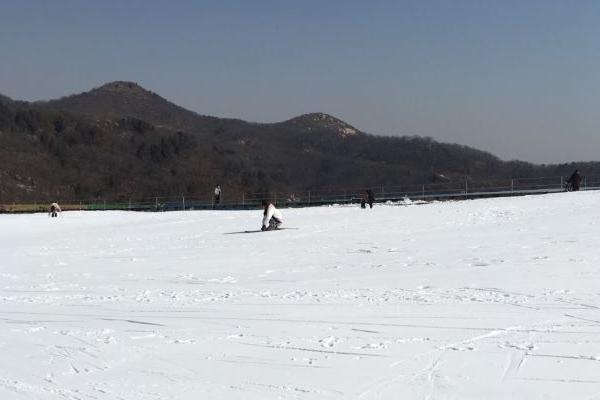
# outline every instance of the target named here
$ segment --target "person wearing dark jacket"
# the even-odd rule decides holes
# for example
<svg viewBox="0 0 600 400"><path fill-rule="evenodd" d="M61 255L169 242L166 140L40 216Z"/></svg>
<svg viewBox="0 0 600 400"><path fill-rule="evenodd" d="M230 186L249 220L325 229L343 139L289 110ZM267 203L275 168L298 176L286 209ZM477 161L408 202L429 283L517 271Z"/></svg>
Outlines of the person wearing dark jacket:
<svg viewBox="0 0 600 400"><path fill-rule="evenodd" d="M582 178L578 171L579 170L575 170L569 179L566 181L568 185L567 187L571 186L570 187L572 191L579 191Z"/></svg>
<svg viewBox="0 0 600 400"><path fill-rule="evenodd" d="M366 191L367 197L367 201L371 209L372 207L373 209L373 204L375 200L375 196L372 190L371 189L367 189Z"/></svg>

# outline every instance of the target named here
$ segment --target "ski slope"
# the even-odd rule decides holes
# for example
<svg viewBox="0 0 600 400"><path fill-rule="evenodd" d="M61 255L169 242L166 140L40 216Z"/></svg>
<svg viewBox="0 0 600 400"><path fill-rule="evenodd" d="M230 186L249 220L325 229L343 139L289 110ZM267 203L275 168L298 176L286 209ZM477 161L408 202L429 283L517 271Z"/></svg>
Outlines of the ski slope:
<svg viewBox="0 0 600 400"><path fill-rule="evenodd" d="M235 232L260 228L261 211L198 211L159 213L109 212L64 212L56 220L43 215L0 215L0 399L455 399L600 399L600 193L586 192L415 205L378 205L370 211L352 207L324 207L283 210L286 226L300 229L249 234Z"/></svg>

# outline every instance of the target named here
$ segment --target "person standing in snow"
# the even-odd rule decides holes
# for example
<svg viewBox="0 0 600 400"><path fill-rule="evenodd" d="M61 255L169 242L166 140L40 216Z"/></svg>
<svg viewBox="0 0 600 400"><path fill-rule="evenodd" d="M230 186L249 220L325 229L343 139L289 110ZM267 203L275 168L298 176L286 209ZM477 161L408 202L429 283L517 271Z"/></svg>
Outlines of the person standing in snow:
<svg viewBox="0 0 600 400"><path fill-rule="evenodd" d="M61 209L57 202L53 202L49 207L49 214L47 214L51 217L57 217L59 212L61 212Z"/></svg>
<svg viewBox="0 0 600 400"><path fill-rule="evenodd" d="M372 190L371 189L367 189L366 191L367 197L367 201L371 209L373 208L373 204L375 200L375 196Z"/></svg>
<svg viewBox="0 0 600 400"><path fill-rule="evenodd" d="M221 197L221 193L222 191L219 184L218 184L214 190L214 204L217 205L220 203Z"/></svg>
<svg viewBox="0 0 600 400"><path fill-rule="evenodd" d="M266 200L262 200L263 212L263 217L261 230L264 231L268 230L277 229L282 225L283 221L283 217L281 213L273 204Z"/></svg>
<svg viewBox="0 0 600 400"><path fill-rule="evenodd" d="M566 182L567 182L567 189L570 185L572 191L579 191L582 178L578 171L579 170L575 170L571 176Z"/></svg>

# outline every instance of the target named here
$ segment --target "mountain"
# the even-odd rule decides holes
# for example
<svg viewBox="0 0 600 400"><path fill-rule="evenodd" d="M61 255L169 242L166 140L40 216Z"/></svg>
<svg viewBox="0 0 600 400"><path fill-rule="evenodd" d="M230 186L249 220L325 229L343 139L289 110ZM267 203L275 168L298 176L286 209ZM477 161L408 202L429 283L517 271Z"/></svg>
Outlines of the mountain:
<svg viewBox="0 0 600 400"><path fill-rule="evenodd" d="M321 129L326 130L334 131L343 136L351 136L359 133L359 130L346 123L330 115L323 113L309 113L291 119L280 124L292 125L308 131Z"/></svg>
<svg viewBox="0 0 600 400"><path fill-rule="evenodd" d="M333 116L323 113L309 113L278 123L256 123L201 115L176 105L133 82L116 81L83 93L44 102L16 102L2 96L0 103L0 202L25 201L72 200L84 198L137 199L179 195L198 198L208 196L216 183L222 184L226 197L248 192L322 190L422 183L473 180L494 182L499 179L568 174L573 165L542 166L516 161L506 163L489 153L461 145L441 143L423 137L387 137L368 134ZM583 172L600 171L596 163L582 165Z"/></svg>
<svg viewBox="0 0 600 400"><path fill-rule="evenodd" d="M9 104L13 103L13 101L12 99L8 97L3 95L0 92L0 104Z"/></svg>
<svg viewBox="0 0 600 400"><path fill-rule="evenodd" d="M115 81L83 93L45 102L37 102L32 104L33 107L40 110L67 111L97 119L113 119L125 116L132 117L160 126L165 125L179 129L201 130L219 123L219 118L203 116L171 103L157 94L143 88L136 83L123 81Z"/></svg>

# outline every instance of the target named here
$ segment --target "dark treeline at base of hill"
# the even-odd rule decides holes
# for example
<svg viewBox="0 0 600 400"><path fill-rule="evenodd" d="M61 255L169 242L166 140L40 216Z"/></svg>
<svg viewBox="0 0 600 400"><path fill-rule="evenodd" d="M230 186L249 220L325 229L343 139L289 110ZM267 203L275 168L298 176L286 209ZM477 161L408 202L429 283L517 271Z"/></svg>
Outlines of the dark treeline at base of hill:
<svg viewBox="0 0 600 400"><path fill-rule="evenodd" d="M496 184L500 179L552 176L569 176L576 167L584 175L600 174L600 163L540 165L516 161L505 162L491 154L461 145L441 143L422 137L386 137L367 134L329 115L320 113L306 114L280 123L262 124L200 115L184 109L131 82L114 82L88 92L46 102L18 102L0 95L0 202L41 201L84 199L150 198L156 196L210 197L215 184L220 184L226 193L289 192L418 184L474 181L480 184Z"/></svg>

